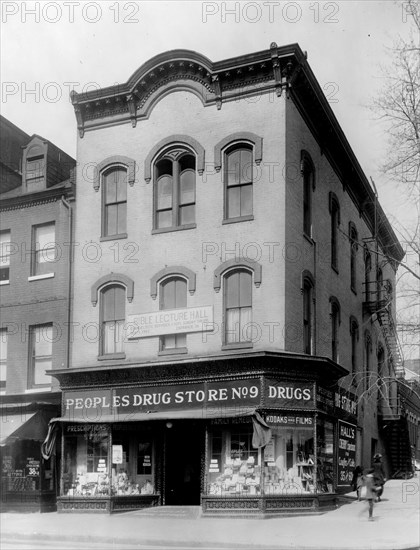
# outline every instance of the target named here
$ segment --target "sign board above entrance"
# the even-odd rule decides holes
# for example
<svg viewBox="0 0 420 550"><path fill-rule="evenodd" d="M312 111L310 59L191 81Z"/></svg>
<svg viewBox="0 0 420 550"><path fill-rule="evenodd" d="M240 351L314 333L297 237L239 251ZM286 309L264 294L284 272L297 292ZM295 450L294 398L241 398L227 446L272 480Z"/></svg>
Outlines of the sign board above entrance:
<svg viewBox="0 0 420 550"><path fill-rule="evenodd" d="M213 306L204 306L191 308L167 310L162 310L150 313L137 314L128 316L127 331L127 335L128 339L187 333L211 331L214 329L213 322Z"/></svg>

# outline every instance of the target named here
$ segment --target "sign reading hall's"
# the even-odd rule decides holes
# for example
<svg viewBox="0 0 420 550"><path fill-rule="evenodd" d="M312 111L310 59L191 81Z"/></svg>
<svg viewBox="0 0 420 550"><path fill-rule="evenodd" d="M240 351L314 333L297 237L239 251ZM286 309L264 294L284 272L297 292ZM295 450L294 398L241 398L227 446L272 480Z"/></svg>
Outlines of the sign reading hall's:
<svg viewBox="0 0 420 550"><path fill-rule="evenodd" d="M211 331L214 329L213 322L213 306L202 306L202 307L168 310L161 310L156 312L130 315L128 316L127 331L127 338L131 339L156 336L186 333Z"/></svg>

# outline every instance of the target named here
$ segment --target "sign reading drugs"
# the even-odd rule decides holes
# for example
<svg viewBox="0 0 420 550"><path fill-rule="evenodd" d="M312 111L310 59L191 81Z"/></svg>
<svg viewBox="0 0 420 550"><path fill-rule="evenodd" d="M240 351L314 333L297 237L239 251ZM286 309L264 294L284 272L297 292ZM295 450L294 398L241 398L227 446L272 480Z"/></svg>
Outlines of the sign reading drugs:
<svg viewBox="0 0 420 550"><path fill-rule="evenodd" d="M213 322L213 306L202 306L202 307L168 310L161 310L156 312L131 315L128 316L127 330L127 338L131 339L174 334L211 331L214 329Z"/></svg>

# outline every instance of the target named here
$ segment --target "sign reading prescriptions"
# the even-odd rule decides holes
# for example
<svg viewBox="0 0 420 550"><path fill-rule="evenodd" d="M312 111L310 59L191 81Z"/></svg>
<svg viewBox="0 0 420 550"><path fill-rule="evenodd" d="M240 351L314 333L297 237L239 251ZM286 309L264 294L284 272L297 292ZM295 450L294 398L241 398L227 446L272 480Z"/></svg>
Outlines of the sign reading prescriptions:
<svg viewBox="0 0 420 550"><path fill-rule="evenodd" d="M202 306L202 307L168 310L162 310L151 313L137 314L128 316L127 331L127 337L131 339L174 334L211 331L214 329L213 322L213 306Z"/></svg>

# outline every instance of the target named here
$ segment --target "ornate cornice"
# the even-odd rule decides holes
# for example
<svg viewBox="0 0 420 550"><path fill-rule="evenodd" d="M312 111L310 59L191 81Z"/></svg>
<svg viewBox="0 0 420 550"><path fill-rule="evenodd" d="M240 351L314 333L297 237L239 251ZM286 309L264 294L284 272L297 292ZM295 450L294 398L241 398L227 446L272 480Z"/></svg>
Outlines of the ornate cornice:
<svg viewBox="0 0 420 550"><path fill-rule="evenodd" d="M292 73L304 56L297 44L280 48L273 42L269 50L214 63L196 52L187 50L176 50L163 53L153 58L139 68L125 84L114 86L79 94L73 91L71 97L74 107L80 136L82 138L87 127L94 127L106 124L131 121L133 128L140 119L148 118L155 104L168 93L177 90L188 90L201 99L203 105L216 105L217 109L221 109L223 102L240 96L253 95L274 89L279 96L284 89L289 90Z"/></svg>
<svg viewBox="0 0 420 550"><path fill-rule="evenodd" d="M66 186L55 188L46 189L46 190L34 193L24 194L17 196L3 199L0 194L0 211L8 211L25 208L33 207L57 201L64 197L68 200L74 199L75 194L75 190L73 185L69 186Z"/></svg>

